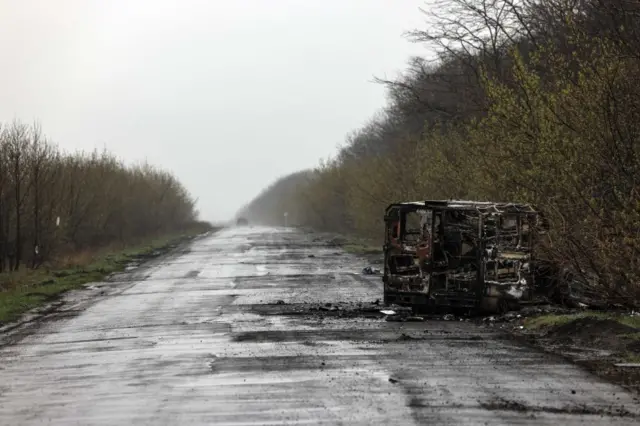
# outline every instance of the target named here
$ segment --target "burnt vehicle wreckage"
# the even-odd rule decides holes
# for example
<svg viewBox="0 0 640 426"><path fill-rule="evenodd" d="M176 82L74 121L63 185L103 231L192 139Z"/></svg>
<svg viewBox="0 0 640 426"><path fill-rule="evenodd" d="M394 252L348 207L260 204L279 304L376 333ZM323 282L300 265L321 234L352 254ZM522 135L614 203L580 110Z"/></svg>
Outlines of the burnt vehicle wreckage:
<svg viewBox="0 0 640 426"><path fill-rule="evenodd" d="M518 306L521 302L533 299L536 288L536 271L533 247L535 236L539 234L542 217L531 205L523 204L448 200L399 203L389 205L385 212L384 274L383 279L385 305L394 304L422 309L445 310L459 310L467 312L503 312Z"/></svg>

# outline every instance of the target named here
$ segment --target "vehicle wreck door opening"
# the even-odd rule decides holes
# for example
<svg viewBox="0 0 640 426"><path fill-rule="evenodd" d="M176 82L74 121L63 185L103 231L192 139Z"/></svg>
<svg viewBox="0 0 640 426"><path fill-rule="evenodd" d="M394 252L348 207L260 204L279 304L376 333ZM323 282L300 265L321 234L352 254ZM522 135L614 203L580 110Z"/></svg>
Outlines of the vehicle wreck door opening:
<svg viewBox="0 0 640 426"><path fill-rule="evenodd" d="M431 238L429 214L418 202L402 206L392 205L387 209L385 217L385 250L383 282L385 286L385 303L406 303L410 304L427 302L429 276L424 264L431 255Z"/></svg>
<svg viewBox="0 0 640 426"><path fill-rule="evenodd" d="M479 215L475 210L452 209L442 209L436 213L436 220L440 225L434 229L434 263L432 269L432 279L431 296L438 305L469 309L475 307L479 296L482 292L482 283L478 260L478 255L481 243L478 237L480 224Z"/></svg>

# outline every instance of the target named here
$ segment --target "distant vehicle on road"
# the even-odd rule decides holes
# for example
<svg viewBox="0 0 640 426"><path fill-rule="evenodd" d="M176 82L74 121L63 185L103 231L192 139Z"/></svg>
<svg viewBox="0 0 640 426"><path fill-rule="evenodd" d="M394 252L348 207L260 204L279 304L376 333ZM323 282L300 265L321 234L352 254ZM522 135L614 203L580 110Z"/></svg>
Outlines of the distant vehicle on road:
<svg viewBox="0 0 640 426"><path fill-rule="evenodd" d="M247 226L249 223L247 219L243 217L241 217L237 219L236 224L238 226Z"/></svg>

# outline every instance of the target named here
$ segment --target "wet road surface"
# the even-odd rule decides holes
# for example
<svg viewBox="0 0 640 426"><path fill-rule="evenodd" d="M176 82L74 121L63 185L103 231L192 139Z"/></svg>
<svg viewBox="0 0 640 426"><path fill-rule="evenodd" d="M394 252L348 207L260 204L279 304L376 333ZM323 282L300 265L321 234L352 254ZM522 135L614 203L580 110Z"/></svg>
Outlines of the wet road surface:
<svg viewBox="0 0 640 426"><path fill-rule="evenodd" d="M463 322L430 321L413 323L388 322L364 313L340 317L315 308L326 302L371 302L381 297L381 278L358 275L364 263L299 231L258 227L227 230L195 241L187 250L103 284L100 296L71 299L55 321L46 322L13 344L0 347L0 425L76 425L150 424L155 425L221 424L240 425L283 424L450 424L509 425L638 424L639 408L634 396L559 359L522 346L496 331Z"/></svg>

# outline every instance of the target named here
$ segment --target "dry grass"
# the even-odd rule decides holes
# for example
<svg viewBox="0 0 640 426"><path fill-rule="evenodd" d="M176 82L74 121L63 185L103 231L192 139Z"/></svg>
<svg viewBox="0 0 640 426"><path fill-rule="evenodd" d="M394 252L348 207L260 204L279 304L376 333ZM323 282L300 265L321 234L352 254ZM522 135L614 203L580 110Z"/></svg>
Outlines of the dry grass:
<svg viewBox="0 0 640 426"><path fill-rule="evenodd" d="M69 253L59 256L52 262L55 266L55 268L60 268L62 269L75 267L92 263L96 258L98 254L104 250L84 250L79 252L73 253Z"/></svg>

